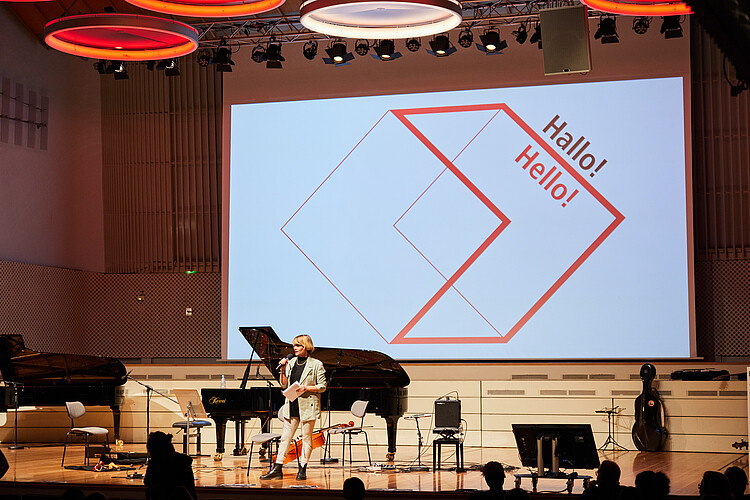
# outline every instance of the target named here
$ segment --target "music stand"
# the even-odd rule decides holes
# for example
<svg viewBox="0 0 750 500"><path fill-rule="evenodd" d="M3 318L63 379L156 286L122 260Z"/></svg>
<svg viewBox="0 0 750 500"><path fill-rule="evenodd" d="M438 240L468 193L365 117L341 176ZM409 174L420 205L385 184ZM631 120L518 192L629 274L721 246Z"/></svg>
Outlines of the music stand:
<svg viewBox="0 0 750 500"><path fill-rule="evenodd" d="M420 418L431 416L431 414L419 414L403 417L406 419L412 419L415 421L418 438L418 465L409 467L409 471L430 471L429 467L423 465L421 461L421 451L423 443L423 440L420 428L418 422Z"/></svg>
<svg viewBox="0 0 750 500"><path fill-rule="evenodd" d="M184 449L184 453L189 455L189 444L190 428L193 427L197 429L197 452L200 457L200 432L201 428L211 424L207 419L207 415L200 396L197 390L193 389L174 389L173 391L180 407L182 413L186 418L184 425ZM179 422L172 425L182 427Z"/></svg>
<svg viewBox="0 0 750 500"><path fill-rule="evenodd" d="M614 406L614 398L611 398L612 406L609 408L605 408L601 410L596 410L595 413L603 413L607 414L608 424L608 436L604 443L599 449L600 450L606 451L607 445L612 447L611 451L618 451L616 450L628 451L625 447L616 442L614 435L615 433L615 423L614 416L620 413L622 409L618 406Z"/></svg>

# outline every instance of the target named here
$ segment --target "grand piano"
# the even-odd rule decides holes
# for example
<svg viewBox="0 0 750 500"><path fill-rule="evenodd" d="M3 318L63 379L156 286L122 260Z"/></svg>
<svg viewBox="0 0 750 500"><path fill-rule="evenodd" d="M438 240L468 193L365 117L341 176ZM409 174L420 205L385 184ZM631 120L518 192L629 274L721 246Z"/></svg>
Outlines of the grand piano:
<svg viewBox="0 0 750 500"><path fill-rule="evenodd" d="M117 358L39 352L25 347L22 335L0 335L0 370L5 386L0 387L0 412L21 406L64 406L67 401L78 401L88 406L110 406L113 413L115 440L119 440L121 399L118 395L117 389L127 381L127 373L125 367Z"/></svg>
<svg viewBox="0 0 750 500"><path fill-rule="evenodd" d="M381 416L386 422L388 445L387 460L393 460L396 450L396 436L398 419L407 411L407 401L409 377L400 364L385 354L375 351L325 347L316 347L313 356L323 362L326 372L328 389L321 397L322 411L349 411L353 402L357 400L369 400L368 412ZM276 379L267 383L265 387L246 387L250 369L250 361L239 388L215 389L202 388L202 401L208 414L216 422L217 454L224 454L224 436L228 419L237 422L235 455L243 454L244 450L244 420L259 417L266 425L285 402L279 387L277 365L282 358L293 352L291 344L282 342L271 327L261 327L241 327L240 332Z"/></svg>

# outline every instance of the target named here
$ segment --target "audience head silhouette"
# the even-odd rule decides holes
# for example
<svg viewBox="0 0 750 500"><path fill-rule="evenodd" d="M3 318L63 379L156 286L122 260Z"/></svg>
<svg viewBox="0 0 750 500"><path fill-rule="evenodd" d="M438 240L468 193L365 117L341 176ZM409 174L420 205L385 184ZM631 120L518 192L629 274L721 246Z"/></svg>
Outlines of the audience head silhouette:
<svg viewBox="0 0 750 500"><path fill-rule="evenodd" d="M637 474L635 481L635 487L639 492L644 500L657 500L666 499L670 490L670 479L662 472L644 471Z"/></svg>
<svg viewBox="0 0 750 500"><path fill-rule="evenodd" d="M730 487L735 499L742 499L748 484L748 477L742 468L735 466L733 466L726 469L724 473L730 483Z"/></svg>
<svg viewBox="0 0 750 500"><path fill-rule="evenodd" d="M502 489L505 477L505 473L502 464L496 461L489 461L482 467L482 473L485 481L490 489L493 490Z"/></svg>
<svg viewBox="0 0 750 500"><path fill-rule="evenodd" d="M176 452L172 443L172 435L160 431L156 431L149 434L146 447L152 459L158 459L171 456Z"/></svg>
<svg viewBox="0 0 750 500"><path fill-rule="evenodd" d="M345 480L343 484L343 495L345 500L362 500L365 495L365 486L361 479L353 476Z"/></svg>
<svg viewBox="0 0 750 500"><path fill-rule="evenodd" d="M725 475L716 471L706 471L703 476L698 488L702 499L712 495L722 500L731 500L732 497L730 485L729 481Z"/></svg>

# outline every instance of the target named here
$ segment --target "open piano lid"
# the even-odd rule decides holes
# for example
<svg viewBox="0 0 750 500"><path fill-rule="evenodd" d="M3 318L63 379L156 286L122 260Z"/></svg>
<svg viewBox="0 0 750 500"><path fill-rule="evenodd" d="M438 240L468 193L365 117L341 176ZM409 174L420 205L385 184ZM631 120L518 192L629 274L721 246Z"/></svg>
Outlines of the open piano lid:
<svg viewBox="0 0 750 500"><path fill-rule="evenodd" d="M410 382L410 378L400 364L386 354L376 351L316 346L312 356L324 363L329 387L406 387ZM277 379L279 375L276 368L280 360L288 354L293 353L292 344L281 341L270 325L262 327L240 327L239 331L258 355L266 366Z"/></svg>
<svg viewBox="0 0 750 500"><path fill-rule="evenodd" d="M115 358L81 355L48 353L35 351L24 346L22 335L0 335L0 372L4 381L28 385L61 386L85 386L98 385L115 386L124 384L127 380L127 372L122 362Z"/></svg>

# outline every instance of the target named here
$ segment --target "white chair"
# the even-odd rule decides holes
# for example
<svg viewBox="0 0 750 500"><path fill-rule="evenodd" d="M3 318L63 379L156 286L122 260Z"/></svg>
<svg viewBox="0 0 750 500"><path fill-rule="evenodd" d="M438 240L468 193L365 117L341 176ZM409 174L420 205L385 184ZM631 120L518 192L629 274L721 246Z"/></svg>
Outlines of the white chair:
<svg viewBox="0 0 750 500"><path fill-rule="evenodd" d="M342 434L343 453L342 454L342 466L345 462L346 443L347 435L348 437L350 460L350 465L353 461L352 452L352 436L359 435L364 435L366 442L368 457L368 461L371 466L372 465L369 444L369 440L366 432L364 429L364 419L369 401L357 400L352 404L351 411L353 416L360 419L360 426L332 429L329 434Z"/></svg>
<svg viewBox="0 0 750 500"><path fill-rule="evenodd" d="M252 460L253 448L256 443L260 446L267 444L268 450L269 470L273 467L274 461L273 457L274 455L273 447L276 446L276 454L278 454L281 434L269 432L252 435L250 441L251 446L249 452L246 476L249 476ZM285 420L286 419L281 408L278 413L278 419L283 426Z"/></svg>
<svg viewBox="0 0 750 500"><path fill-rule="evenodd" d="M189 455L189 438L193 435L196 439L196 448L197 456L201 456L201 428L213 425L211 421L207 420L207 415L200 396L197 390L193 389L174 389L174 394L178 401L182 412L186 419L172 424L172 428L177 428L183 430L183 453ZM191 430L196 431L191 434Z"/></svg>
<svg viewBox="0 0 750 500"><path fill-rule="evenodd" d="M64 448L61 466L64 467L64 463L67 445L71 436L79 436L83 437L85 444L85 464L89 465L89 460L90 436L104 436L104 449L106 453L109 449L108 442L108 429L100 427L91 426L87 427L75 427L75 419L82 417L86 412L84 405L80 402L66 402L66 407L68 415L71 419L71 428L66 435Z"/></svg>

